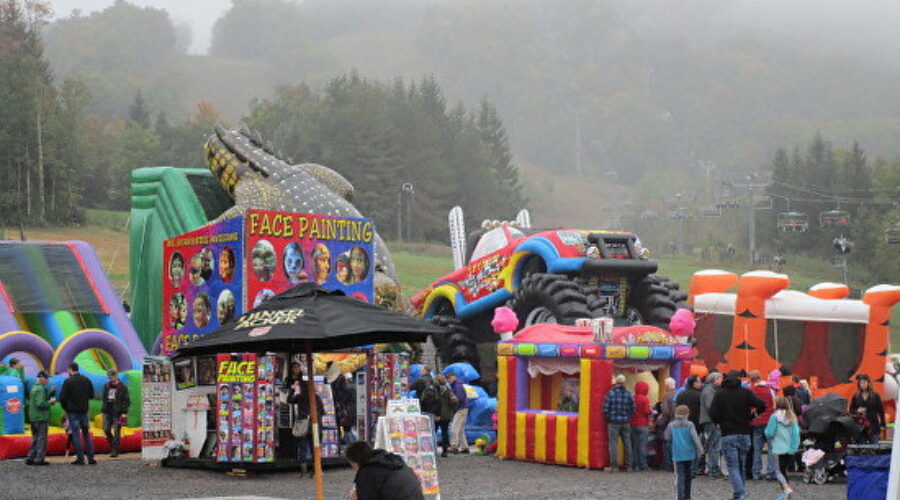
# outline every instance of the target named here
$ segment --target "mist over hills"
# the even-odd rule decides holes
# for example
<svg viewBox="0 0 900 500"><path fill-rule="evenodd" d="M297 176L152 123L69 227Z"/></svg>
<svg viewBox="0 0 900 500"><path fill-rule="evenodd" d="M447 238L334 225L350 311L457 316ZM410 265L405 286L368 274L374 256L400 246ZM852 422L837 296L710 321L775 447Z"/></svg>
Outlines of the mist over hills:
<svg viewBox="0 0 900 500"><path fill-rule="evenodd" d="M884 2L741 1L641 2L523 0L330 1L238 0L213 26L209 55L188 55L186 35L163 11L119 2L99 13L59 19L46 30L47 52L57 76L78 76L101 90L91 106L104 115L122 115L139 87L150 104L175 116L188 116L199 101L211 101L229 120L238 121L253 98L271 96L276 86L304 82L317 89L334 76L354 69L367 78L416 80L433 73L451 99L471 104L485 96L495 103L507 126L516 156L554 172L574 172L579 165L585 174L631 181L660 166L686 171L714 171L724 178L768 162L775 147L803 143L818 131L842 144L857 139L872 156L895 157L900 151L900 34L890 28L890 19L900 18L900 7ZM576 134L580 139L580 162L576 162Z"/></svg>

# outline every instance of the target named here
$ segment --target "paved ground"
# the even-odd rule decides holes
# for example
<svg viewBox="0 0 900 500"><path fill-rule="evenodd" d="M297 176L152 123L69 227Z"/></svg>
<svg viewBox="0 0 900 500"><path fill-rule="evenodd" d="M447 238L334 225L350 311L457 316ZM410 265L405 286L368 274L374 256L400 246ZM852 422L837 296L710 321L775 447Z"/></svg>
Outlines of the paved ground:
<svg viewBox="0 0 900 500"><path fill-rule="evenodd" d="M56 463L46 467L29 467L19 460L0 462L0 499L153 499L226 497L315 498L312 479L299 479L297 473L281 473L250 477L233 477L217 472L162 468L147 465L135 455L128 455L112 460L101 460L97 466L70 466L59 458L50 458ZM459 455L440 460L439 469L443 499L615 499L659 500L673 498L672 474L663 472L625 473L612 474L573 468L500 460L495 458ZM804 485L798 477L793 480L797 499L844 499L846 488L845 484ZM352 484L353 474L349 467L326 470L325 481L326 499L344 499ZM699 478L695 481L694 498L724 500L732 497L728 480ZM777 493L774 483L750 481L749 499L773 499Z"/></svg>

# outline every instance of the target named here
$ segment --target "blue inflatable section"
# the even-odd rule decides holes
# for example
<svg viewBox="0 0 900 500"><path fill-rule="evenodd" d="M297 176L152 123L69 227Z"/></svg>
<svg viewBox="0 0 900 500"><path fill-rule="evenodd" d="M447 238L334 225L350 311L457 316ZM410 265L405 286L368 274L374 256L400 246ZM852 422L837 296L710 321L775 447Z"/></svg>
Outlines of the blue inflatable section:
<svg viewBox="0 0 900 500"><path fill-rule="evenodd" d="M879 454L877 455L847 455L845 458L848 474L847 500L883 500L887 498L887 492L891 458L891 454Z"/></svg>
<svg viewBox="0 0 900 500"><path fill-rule="evenodd" d="M22 382L18 377L8 376L0 376L0 434L20 434L25 432L25 399L24 387Z"/></svg>
<svg viewBox="0 0 900 500"><path fill-rule="evenodd" d="M452 374L465 383L469 383L474 380L480 378L480 374L471 364L463 362L459 362L448 365L442 372L445 376Z"/></svg>

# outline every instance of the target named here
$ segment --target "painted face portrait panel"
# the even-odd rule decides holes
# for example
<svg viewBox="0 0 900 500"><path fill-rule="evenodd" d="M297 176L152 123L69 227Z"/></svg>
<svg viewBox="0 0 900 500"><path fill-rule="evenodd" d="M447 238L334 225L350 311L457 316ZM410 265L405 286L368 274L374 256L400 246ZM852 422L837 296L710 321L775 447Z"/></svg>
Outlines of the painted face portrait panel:
<svg viewBox="0 0 900 500"><path fill-rule="evenodd" d="M298 283L307 281L307 275L305 269L305 262L301 246L296 242L291 242L285 247L282 261L283 263L283 270L285 275L291 283Z"/></svg>

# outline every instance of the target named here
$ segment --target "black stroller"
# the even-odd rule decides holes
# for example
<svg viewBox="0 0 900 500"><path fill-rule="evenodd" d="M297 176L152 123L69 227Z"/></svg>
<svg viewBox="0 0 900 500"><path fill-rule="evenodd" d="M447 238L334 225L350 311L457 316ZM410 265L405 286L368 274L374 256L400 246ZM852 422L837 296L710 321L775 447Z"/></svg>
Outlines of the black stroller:
<svg viewBox="0 0 900 500"><path fill-rule="evenodd" d="M815 483L821 485L837 478L846 478L846 468L844 459L849 445L865 442L863 433L864 427L858 416L853 416L847 413L847 400L835 394L830 393L812 401L804 416L808 425L807 438L804 442L805 448L802 458L805 468L803 479L804 483Z"/></svg>

